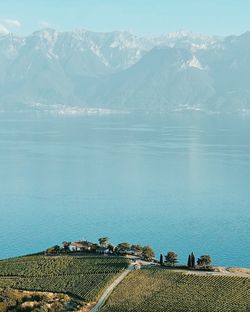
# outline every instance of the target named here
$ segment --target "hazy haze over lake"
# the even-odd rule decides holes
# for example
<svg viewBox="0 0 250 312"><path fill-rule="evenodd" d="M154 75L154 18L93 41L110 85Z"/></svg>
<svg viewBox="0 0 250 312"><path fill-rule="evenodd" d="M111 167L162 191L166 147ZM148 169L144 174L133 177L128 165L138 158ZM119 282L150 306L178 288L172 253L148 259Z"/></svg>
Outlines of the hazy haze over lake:
<svg viewBox="0 0 250 312"><path fill-rule="evenodd" d="M12 117L5 115L0 115L0 227L1 231L0 248L0 258L37 251L66 240L73 240L81 238L95 240L102 235L109 236L114 243L124 241L152 245L158 253L174 249L185 263L187 254L193 250L197 256L209 253L218 265L250 266L249 254L250 246L250 138L250 118L191 115L178 115L165 116L128 116L44 117Z"/></svg>

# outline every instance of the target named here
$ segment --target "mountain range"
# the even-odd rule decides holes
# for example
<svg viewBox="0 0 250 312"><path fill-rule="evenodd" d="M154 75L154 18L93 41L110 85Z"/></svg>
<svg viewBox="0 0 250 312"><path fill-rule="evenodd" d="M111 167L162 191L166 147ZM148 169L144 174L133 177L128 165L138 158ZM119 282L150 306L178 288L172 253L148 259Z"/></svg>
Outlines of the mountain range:
<svg viewBox="0 0 250 312"><path fill-rule="evenodd" d="M96 110L168 112L177 111L226 112L250 112L250 31L238 36L218 37L204 35L183 31L155 36L140 37L126 32L119 32L101 33L82 30L67 32L60 32L53 29L43 29L23 38L12 33L0 34L0 111L25 110L54 110L67 111Z"/></svg>

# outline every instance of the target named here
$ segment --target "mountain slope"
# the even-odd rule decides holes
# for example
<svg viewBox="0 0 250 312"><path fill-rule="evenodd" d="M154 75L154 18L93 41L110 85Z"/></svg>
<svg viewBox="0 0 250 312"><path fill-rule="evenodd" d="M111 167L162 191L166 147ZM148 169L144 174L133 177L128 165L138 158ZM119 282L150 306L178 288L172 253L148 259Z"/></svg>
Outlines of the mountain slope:
<svg viewBox="0 0 250 312"><path fill-rule="evenodd" d="M12 34L0 34L0 110L8 110L28 108L33 109L38 105L45 105L46 109L54 108L58 105L88 107L109 108L121 110L158 111L173 111L192 110L222 112L233 112L250 110L250 31L238 36L231 36L224 38L210 37L183 31L155 37L138 37L125 32L96 33L84 30L69 32L61 32L51 29L45 29L34 33L29 36L22 38Z"/></svg>
<svg viewBox="0 0 250 312"><path fill-rule="evenodd" d="M96 88L89 95L88 102L95 98L95 105L107 105L113 108L119 108L133 110L153 110L157 111L176 110L182 108L187 109L194 108L199 109L202 103L205 103L209 97L213 96L214 92L213 84L209 76L208 72L200 68L201 64L195 62L192 53L184 49L170 48L154 48L149 52L136 64L132 67L120 73L110 76L98 84Z"/></svg>

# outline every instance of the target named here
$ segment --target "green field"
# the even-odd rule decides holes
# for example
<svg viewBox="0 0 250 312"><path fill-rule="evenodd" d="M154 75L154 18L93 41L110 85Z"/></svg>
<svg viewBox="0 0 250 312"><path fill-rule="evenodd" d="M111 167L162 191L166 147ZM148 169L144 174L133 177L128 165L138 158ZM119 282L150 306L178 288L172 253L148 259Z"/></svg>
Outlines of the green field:
<svg viewBox="0 0 250 312"><path fill-rule="evenodd" d="M14 289L31 290L44 291L70 294L78 297L87 302L95 301L106 287L128 264L126 258L112 257L97 257L53 256L27 256L0 261L0 288L9 287Z"/></svg>
<svg viewBox="0 0 250 312"><path fill-rule="evenodd" d="M250 278L239 277L196 275L188 275L184 273L159 268L157 269L149 269L137 270L130 273L117 288L113 291L106 304L101 310L101 312L126 312L130 311L143 312L152 312L169 311L174 312L178 311L187 312L227 312L250 311Z"/></svg>

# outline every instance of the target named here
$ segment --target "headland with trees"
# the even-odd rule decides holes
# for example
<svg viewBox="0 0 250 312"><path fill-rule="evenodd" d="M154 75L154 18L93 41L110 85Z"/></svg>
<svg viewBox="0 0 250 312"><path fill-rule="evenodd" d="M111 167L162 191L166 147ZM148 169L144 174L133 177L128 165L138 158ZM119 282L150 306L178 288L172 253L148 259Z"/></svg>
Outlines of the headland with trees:
<svg viewBox="0 0 250 312"><path fill-rule="evenodd" d="M73 242L69 241L63 241L62 244L53 246L49 248L45 251L45 255L65 255L74 254L79 255L85 256L83 255L124 256L150 262L161 265L162 267L186 269L197 270L212 270L212 260L210 255L202 255L196 259L194 252L191 252L187 257L187 263L183 264L179 264L179 259L178 254L174 251L169 251L164 254L160 254L159 260L156 258L154 249L148 245L144 246L127 242L122 242L115 245L111 242L109 238L105 236L98 238L98 242L92 242L85 240L78 240Z"/></svg>

